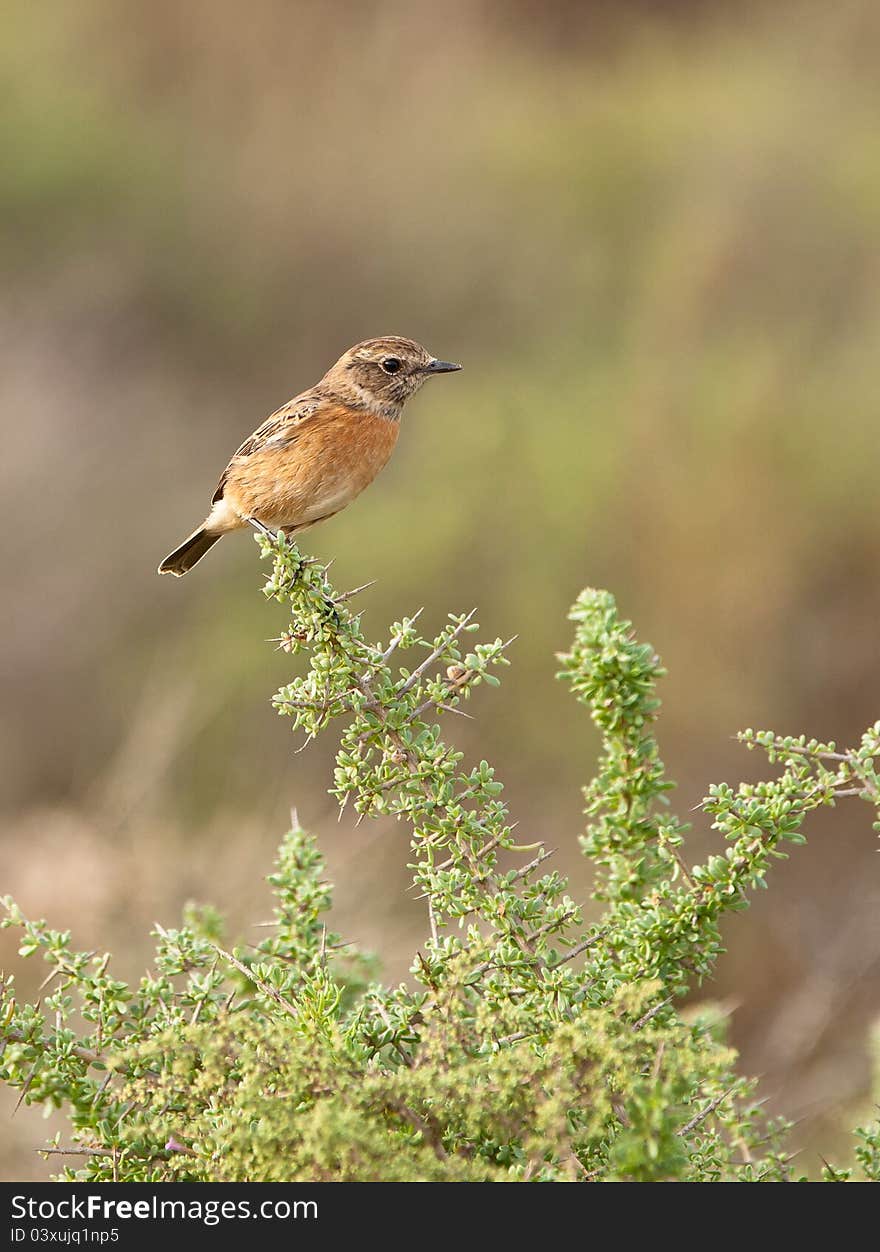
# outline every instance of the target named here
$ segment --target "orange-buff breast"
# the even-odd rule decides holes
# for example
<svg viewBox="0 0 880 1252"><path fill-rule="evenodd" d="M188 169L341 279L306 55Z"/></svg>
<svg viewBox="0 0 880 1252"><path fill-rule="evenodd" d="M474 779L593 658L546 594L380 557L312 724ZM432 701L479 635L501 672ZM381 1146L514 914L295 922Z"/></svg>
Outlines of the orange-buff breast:
<svg viewBox="0 0 880 1252"><path fill-rule="evenodd" d="M398 438L400 422L329 404L326 413L316 413L306 419L287 444L268 445L262 450L232 463L224 489L224 499L242 518L255 517L272 528L306 526L342 510L372 481L389 459Z"/></svg>

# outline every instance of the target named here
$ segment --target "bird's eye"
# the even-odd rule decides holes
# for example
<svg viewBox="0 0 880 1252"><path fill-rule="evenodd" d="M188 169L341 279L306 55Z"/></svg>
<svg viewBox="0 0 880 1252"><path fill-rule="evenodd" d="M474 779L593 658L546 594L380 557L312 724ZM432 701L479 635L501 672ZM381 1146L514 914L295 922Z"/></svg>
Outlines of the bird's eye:
<svg viewBox="0 0 880 1252"><path fill-rule="evenodd" d="M401 368L402 362L397 358L393 357L389 357L382 360L381 367L387 374L396 374Z"/></svg>

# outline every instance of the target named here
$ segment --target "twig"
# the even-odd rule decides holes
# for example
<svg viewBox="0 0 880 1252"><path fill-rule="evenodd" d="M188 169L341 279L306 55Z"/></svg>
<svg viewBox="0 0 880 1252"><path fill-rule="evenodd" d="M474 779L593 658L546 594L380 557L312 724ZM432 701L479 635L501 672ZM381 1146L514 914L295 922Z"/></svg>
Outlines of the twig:
<svg viewBox="0 0 880 1252"><path fill-rule="evenodd" d="M74 1045L69 1049L73 1054L90 1065L105 1064L105 1057L90 1049ZM29 1043L34 1041L29 1040L22 1032L5 1030L0 1035L0 1042ZM47 1041L42 1039L35 1042L46 1047Z"/></svg>
<svg viewBox="0 0 880 1252"><path fill-rule="evenodd" d="M293 1018L298 1019L299 1015L295 1007L275 989L258 977L253 970L248 967L232 954L227 952L218 946L213 945L222 958L228 961L260 989L266 995L286 1011Z"/></svg>
<svg viewBox="0 0 880 1252"><path fill-rule="evenodd" d="M674 996L670 995L655 1005L639 1019L632 1027L633 1032L638 1032L662 1010L667 1005L671 1002Z"/></svg>
<svg viewBox="0 0 880 1252"><path fill-rule="evenodd" d="M607 928L605 928L584 940L566 953L562 954L549 968L555 969L573 959L599 942L607 933Z"/></svg>
<svg viewBox="0 0 880 1252"><path fill-rule="evenodd" d="M422 1117L400 1100L389 1100L387 1105L390 1110L395 1112L402 1117L415 1129L421 1133L425 1141L433 1150L436 1156L443 1161L449 1156L442 1144L442 1137L437 1124L433 1118L429 1121Z"/></svg>
<svg viewBox="0 0 880 1252"><path fill-rule="evenodd" d="M726 1098L732 1094L736 1087L732 1086L715 1099L703 1110L690 1119L677 1133L679 1136L684 1137L692 1130L703 1121L721 1105Z"/></svg>
<svg viewBox="0 0 880 1252"><path fill-rule="evenodd" d="M452 631L444 636L442 644L431 651L425 660L417 667L397 690L396 695L403 695L414 687L424 672L447 650L452 642L457 639L474 617L476 612L475 607L456 625Z"/></svg>
<svg viewBox="0 0 880 1252"><path fill-rule="evenodd" d="M682 874L684 880L690 890L693 890L695 885L688 868L678 849L667 844L667 845Z"/></svg>
<svg viewBox="0 0 880 1252"><path fill-rule="evenodd" d="M403 638L402 632L394 636L385 652L381 654L378 660L378 664L382 666L386 666L392 655L399 646ZM420 607L412 617L408 619L410 625L414 624L424 611L424 607Z"/></svg>
<svg viewBox="0 0 880 1252"><path fill-rule="evenodd" d="M772 744L766 745L755 741L747 742L738 735L732 737L737 741L760 750L773 751L782 756L789 753L806 756L812 759L832 760L851 764L855 763L851 753L840 753L833 751L816 751L800 745L783 745L782 739L777 736Z"/></svg>
<svg viewBox="0 0 880 1252"><path fill-rule="evenodd" d="M541 845L541 850L538 856L524 866L519 869L513 877L511 882L515 882L525 877L540 864L554 855L557 849L546 849Z"/></svg>
<svg viewBox="0 0 880 1252"><path fill-rule="evenodd" d="M115 1150L112 1148L82 1148L78 1149L70 1148L38 1148L33 1151L42 1156L58 1155L63 1156L112 1156Z"/></svg>
<svg viewBox="0 0 880 1252"><path fill-rule="evenodd" d="M519 1031L494 1041L500 1047L509 1045L522 1040L537 1032L531 1031Z"/></svg>

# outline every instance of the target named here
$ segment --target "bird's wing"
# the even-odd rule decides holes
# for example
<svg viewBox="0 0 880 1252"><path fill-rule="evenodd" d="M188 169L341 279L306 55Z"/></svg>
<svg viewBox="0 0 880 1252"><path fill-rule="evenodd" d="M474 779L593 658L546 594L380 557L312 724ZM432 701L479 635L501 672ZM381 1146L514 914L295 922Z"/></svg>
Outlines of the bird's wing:
<svg viewBox="0 0 880 1252"><path fill-rule="evenodd" d="M238 447L223 473L211 501L216 504L222 498L230 470L236 462L268 447L285 447L296 440L304 425L321 406L321 399L309 391L292 399L272 414Z"/></svg>

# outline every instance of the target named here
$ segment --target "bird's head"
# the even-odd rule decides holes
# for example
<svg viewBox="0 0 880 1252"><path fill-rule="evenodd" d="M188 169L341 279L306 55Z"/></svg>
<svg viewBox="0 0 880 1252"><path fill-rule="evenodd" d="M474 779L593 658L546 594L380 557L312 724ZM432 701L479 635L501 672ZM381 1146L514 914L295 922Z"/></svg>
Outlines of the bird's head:
<svg viewBox="0 0 880 1252"><path fill-rule="evenodd" d="M433 375L460 370L460 365L437 359L420 344L410 339L396 336L389 336L364 341L349 349L329 370L322 381L323 387L352 405L386 417L398 418L405 402Z"/></svg>

